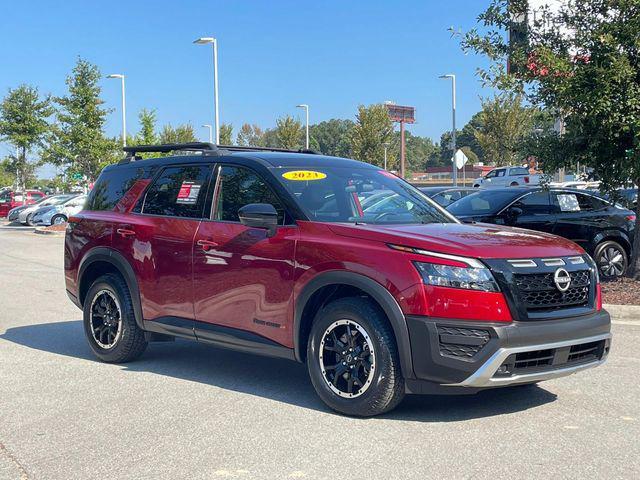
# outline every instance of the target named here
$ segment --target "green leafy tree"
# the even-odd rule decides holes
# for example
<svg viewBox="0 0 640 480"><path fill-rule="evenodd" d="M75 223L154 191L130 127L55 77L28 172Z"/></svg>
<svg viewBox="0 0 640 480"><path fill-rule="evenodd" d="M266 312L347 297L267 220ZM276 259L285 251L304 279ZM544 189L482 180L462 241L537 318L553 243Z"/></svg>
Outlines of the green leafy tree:
<svg viewBox="0 0 640 480"><path fill-rule="evenodd" d="M142 109L139 114L138 117L140 125L140 130L136 136L136 142L139 144L144 144L148 145L158 143L158 137L156 133L156 129L157 119L155 110Z"/></svg>
<svg viewBox="0 0 640 480"><path fill-rule="evenodd" d="M385 106L381 104L367 106L359 105L355 124L351 130L351 150L353 155L356 159L380 166L384 165L384 143L391 143L393 136L393 126ZM395 167L390 164L388 158L388 169Z"/></svg>
<svg viewBox="0 0 640 480"><path fill-rule="evenodd" d="M487 10L478 17L479 26L462 35L462 48L487 56L492 66L488 69L478 71L483 82L502 88L526 93L531 103L552 112L565 121L561 134L543 131L530 143L531 153L544 163L547 172L554 168L579 164L592 168L594 176L602 181L602 188L610 191L629 182L640 185L640 2L636 0L572 0L554 11L548 9L538 12L537 22L531 26L519 22L525 15L528 6L525 0L493 0ZM635 235L630 275L640 278L640 235ZM509 42L507 32L519 30L526 42ZM506 74L504 66L509 60L518 74ZM640 231L640 203L636 213L636 231Z"/></svg>
<svg viewBox="0 0 640 480"><path fill-rule="evenodd" d="M350 134L355 122L349 120L335 119L331 119L310 126L310 147L314 150L325 155L344 157L350 156Z"/></svg>
<svg viewBox="0 0 640 480"><path fill-rule="evenodd" d="M13 158L8 157L1 161L0 162L0 188L7 187L15 184L16 178L15 169L12 164Z"/></svg>
<svg viewBox="0 0 640 480"><path fill-rule="evenodd" d="M506 92L495 96L491 99L482 101L482 109L479 116L479 127L474 130L474 134L482 150L487 161L498 166L508 165L517 163L521 158L520 146L524 138L531 133L533 122L532 110L522 105L522 95Z"/></svg>
<svg viewBox="0 0 640 480"><path fill-rule="evenodd" d="M424 172L429 158L439 150L430 138L418 136L406 130L405 135L405 140L406 152L405 156L406 164L406 170L410 172ZM394 140L388 153L390 153L399 159L400 133L394 131ZM398 165L397 160L393 165Z"/></svg>
<svg viewBox="0 0 640 480"><path fill-rule="evenodd" d="M236 141L238 146L263 146L263 141L264 131L258 126L254 124L253 125L247 123L243 124L238 133Z"/></svg>
<svg viewBox="0 0 640 480"><path fill-rule="evenodd" d="M301 148L302 142L303 128L301 122L288 115L287 116L277 119L276 124L276 136L278 143L278 147L293 150Z"/></svg>
<svg viewBox="0 0 640 480"><path fill-rule="evenodd" d="M163 128L159 136L159 143L163 144L196 142L197 140L193 127L189 124L184 124L174 127L167 123Z"/></svg>
<svg viewBox="0 0 640 480"><path fill-rule="evenodd" d="M219 137L221 145L233 145L233 126L230 124L226 124L222 123L220 127Z"/></svg>
<svg viewBox="0 0 640 480"><path fill-rule="evenodd" d="M0 138L15 148L16 154L10 160L6 166L12 169L15 173L15 178L18 188L24 188L36 165L28 161L28 154L42 145L46 135L50 128L48 118L52 115L53 111L49 97L41 99L37 88L26 85L22 85L14 89L10 89L7 95L0 104Z"/></svg>
<svg viewBox="0 0 640 480"><path fill-rule="evenodd" d="M101 77L98 67L85 60L79 58L71 74L66 81L69 92L67 96L54 98L57 106L56 119L44 158L52 164L67 168L68 173L80 173L90 181L95 179L104 166L115 161L121 157L118 140L107 138L104 134L104 127L109 110L103 107L104 102L100 97L101 89L98 83Z"/></svg>

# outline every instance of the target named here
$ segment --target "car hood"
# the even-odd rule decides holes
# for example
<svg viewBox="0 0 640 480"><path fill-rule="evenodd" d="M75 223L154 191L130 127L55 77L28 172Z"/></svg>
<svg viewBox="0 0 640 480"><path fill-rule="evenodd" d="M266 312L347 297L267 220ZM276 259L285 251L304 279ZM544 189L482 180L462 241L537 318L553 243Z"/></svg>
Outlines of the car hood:
<svg viewBox="0 0 640 480"><path fill-rule="evenodd" d="M45 206L47 207L42 207L38 208L35 212L35 214L40 215L49 213L55 211L59 210L60 206Z"/></svg>
<svg viewBox="0 0 640 480"><path fill-rule="evenodd" d="M391 243L443 253L476 258L531 258L576 255L584 254L584 250L576 244L564 238L549 234L524 229L485 224L466 224L450 223L448 224L399 225L370 225L330 224L329 228L338 235L366 240L371 240Z"/></svg>

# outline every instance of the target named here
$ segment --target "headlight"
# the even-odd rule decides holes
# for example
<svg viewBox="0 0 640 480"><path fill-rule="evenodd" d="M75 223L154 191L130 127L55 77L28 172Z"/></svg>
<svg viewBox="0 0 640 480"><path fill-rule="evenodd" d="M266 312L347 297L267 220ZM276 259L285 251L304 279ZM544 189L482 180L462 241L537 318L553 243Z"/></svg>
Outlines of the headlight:
<svg viewBox="0 0 640 480"><path fill-rule="evenodd" d="M490 270L486 268L460 267L429 263L415 262L416 267L422 276L423 282L427 285L492 292L499 292L499 288Z"/></svg>

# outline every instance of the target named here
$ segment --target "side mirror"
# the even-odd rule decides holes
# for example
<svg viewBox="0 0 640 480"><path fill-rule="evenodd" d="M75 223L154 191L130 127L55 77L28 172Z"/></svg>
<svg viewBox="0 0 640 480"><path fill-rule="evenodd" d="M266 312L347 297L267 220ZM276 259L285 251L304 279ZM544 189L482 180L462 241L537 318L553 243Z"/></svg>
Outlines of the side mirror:
<svg viewBox="0 0 640 480"><path fill-rule="evenodd" d="M249 204L242 207L238 210L238 213L241 224L249 227L266 229L269 237L274 236L278 225L278 215L274 206L270 204L257 203L255 204Z"/></svg>

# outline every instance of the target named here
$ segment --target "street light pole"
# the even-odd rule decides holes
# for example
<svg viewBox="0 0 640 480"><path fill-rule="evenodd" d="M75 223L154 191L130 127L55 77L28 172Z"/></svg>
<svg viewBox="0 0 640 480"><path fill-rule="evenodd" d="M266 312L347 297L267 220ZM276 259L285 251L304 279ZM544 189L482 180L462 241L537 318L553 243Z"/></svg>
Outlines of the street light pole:
<svg viewBox="0 0 640 480"><path fill-rule="evenodd" d="M218 89L218 68L217 39L212 37L200 37L192 43L202 45L211 44L213 49L214 86L214 116L215 138L215 143L219 145L219 112Z"/></svg>
<svg viewBox="0 0 640 480"><path fill-rule="evenodd" d="M296 106L298 107L296 108L304 108L306 113L306 149L309 149L309 105L305 104L300 104Z"/></svg>
<svg viewBox="0 0 640 480"><path fill-rule="evenodd" d="M452 159L453 185L457 187L457 166L455 161L456 145L456 82L456 78L455 74L448 74L438 77L445 79L452 79L452 145L453 155Z"/></svg>
<svg viewBox="0 0 640 480"><path fill-rule="evenodd" d="M125 75L121 74L111 74L106 77L112 79L121 79L122 113L122 143L125 148L126 146L126 105L125 82Z"/></svg>
<svg viewBox="0 0 640 480"><path fill-rule="evenodd" d="M208 128L209 134L209 142L212 143L213 143L213 129L212 125L208 124L203 124L202 127Z"/></svg>

